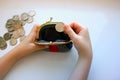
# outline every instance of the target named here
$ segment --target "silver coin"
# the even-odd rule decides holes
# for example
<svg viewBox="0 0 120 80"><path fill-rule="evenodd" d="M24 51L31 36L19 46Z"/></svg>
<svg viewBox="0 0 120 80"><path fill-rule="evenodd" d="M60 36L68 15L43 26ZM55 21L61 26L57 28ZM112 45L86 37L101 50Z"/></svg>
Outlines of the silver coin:
<svg viewBox="0 0 120 80"><path fill-rule="evenodd" d="M7 48L7 44L5 40L1 37L0 38L0 49L3 50Z"/></svg>
<svg viewBox="0 0 120 80"><path fill-rule="evenodd" d="M10 28L13 27L14 23L15 23L13 19L8 19L6 23L6 28Z"/></svg>
<svg viewBox="0 0 120 80"><path fill-rule="evenodd" d="M25 35L25 32L23 28L21 28L13 32L12 37L13 38L18 39L20 37Z"/></svg>
<svg viewBox="0 0 120 80"><path fill-rule="evenodd" d="M18 32L18 30L14 31L12 34L12 38L16 39L20 37L20 36Z"/></svg>
<svg viewBox="0 0 120 80"><path fill-rule="evenodd" d="M33 21L33 17L29 16L28 21L27 19L27 23L32 23Z"/></svg>
<svg viewBox="0 0 120 80"><path fill-rule="evenodd" d="M19 20L19 15L14 15L12 19L16 21L17 20Z"/></svg>
<svg viewBox="0 0 120 80"><path fill-rule="evenodd" d="M0 48L4 46L5 45L5 41L1 36L0 38Z"/></svg>
<svg viewBox="0 0 120 80"><path fill-rule="evenodd" d="M36 12L34 10L31 10L31 12L30 10L28 14L32 17L35 16Z"/></svg>
<svg viewBox="0 0 120 80"><path fill-rule="evenodd" d="M22 24L21 20L16 20L13 27L14 27L14 30L18 30L18 29L22 28Z"/></svg>
<svg viewBox="0 0 120 80"><path fill-rule="evenodd" d="M62 22L58 22L55 26L56 31L59 32L63 32L64 30L64 23Z"/></svg>
<svg viewBox="0 0 120 80"><path fill-rule="evenodd" d="M14 27L11 27L7 28L8 32L13 32L14 31Z"/></svg>
<svg viewBox="0 0 120 80"><path fill-rule="evenodd" d="M0 49L3 50L7 48L7 43L1 48Z"/></svg>
<svg viewBox="0 0 120 80"><path fill-rule="evenodd" d="M6 28L9 28L13 26L13 24L6 24Z"/></svg>
<svg viewBox="0 0 120 80"><path fill-rule="evenodd" d="M7 41L11 38L11 35L9 33L5 33L4 36L4 40Z"/></svg>
<svg viewBox="0 0 120 80"><path fill-rule="evenodd" d="M14 20L12 19L8 19L6 24L10 24L8 25L14 24Z"/></svg>
<svg viewBox="0 0 120 80"><path fill-rule="evenodd" d="M27 36L24 36L20 37L20 42L24 40L26 37Z"/></svg>
<svg viewBox="0 0 120 80"><path fill-rule="evenodd" d="M21 20L21 25L23 26L28 22L26 21Z"/></svg>
<svg viewBox="0 0 120 80"><path fill-rule="evenodd" d="M20 36L20 37L25 35L25 32L23 28L22 28L18 30L18 32Z"/></svg>
<svg viewBox="0 0 120 80"><path fill-rule="evenodd" d="M9 36L12 36L13 32L7 32L11 35Z"/></svg>
<svg viewBox="0 0 120 80"><path fill-rule="evenodd" d="M10 45L13 46L17 44L17 39L11 38L10 41Z"/></svg>
<svg viewBox="0 0 120 80"><path fill-rule="evenodd" d="M29 16L27 13L22 13L21 16L21 20L25 20L24 21L28 20Z"/></svg>

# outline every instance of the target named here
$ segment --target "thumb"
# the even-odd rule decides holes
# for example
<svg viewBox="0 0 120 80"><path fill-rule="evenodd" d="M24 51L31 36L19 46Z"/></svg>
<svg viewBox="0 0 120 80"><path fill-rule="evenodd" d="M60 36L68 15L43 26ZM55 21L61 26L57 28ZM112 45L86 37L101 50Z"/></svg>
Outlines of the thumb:
<svg viewBox="0 0 120 80"><path fill-rule="evenodd" d="M69 25L65 25L64 28L64 32L69 35L69 36L72 40L77 36L75 32L73 30Z"/></svg>
<svg viewBox="0 0 120 80"><path fill-rule="evenodd" d="M29 35L30 36L28 36L30 41L34 42L36 37L38 26L39 25L35 25L32 29Z"/></svg>

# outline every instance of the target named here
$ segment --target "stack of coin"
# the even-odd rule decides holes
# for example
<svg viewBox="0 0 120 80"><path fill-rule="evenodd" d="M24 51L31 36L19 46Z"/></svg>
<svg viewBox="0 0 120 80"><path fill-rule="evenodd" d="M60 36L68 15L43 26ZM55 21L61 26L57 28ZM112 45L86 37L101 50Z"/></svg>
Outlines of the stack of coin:
<svg viewBox="0 0 120 80"><path fill-rule="evenodd" d="M25 24L30 23L34 22L33 21L33 17L35 16L36 12L35 11L31 11L27 13L23 12L25 13L23 13L19 16L20 15L15 15L10 19L7 20L6 25L6 29L9 31L5 33L3 37L4 38L0 37L0 49L2 50L6 48L7 48L7 44L6 41L11 40L9 42L11 46L13 46L17 44L17 40L19 37L21 42L25 37L25 32L24 28Z"/></svg>

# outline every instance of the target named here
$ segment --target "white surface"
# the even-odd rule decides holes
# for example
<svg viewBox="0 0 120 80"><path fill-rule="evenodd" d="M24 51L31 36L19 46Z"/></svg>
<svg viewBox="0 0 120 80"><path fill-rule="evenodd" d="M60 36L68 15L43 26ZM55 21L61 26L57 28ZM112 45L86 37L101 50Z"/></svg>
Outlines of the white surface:
<svg viewBox="0 0 120 80"><path fill-rule="evenodd" d="M59 0L60 1L52 0L23 0L25 1L19 0L1 0L0 3L0 36L4 34L6 32L5 25L6 20L10 18L14 15L16 14L20 14L24 12L28 12L30 10L35 10L37 13L35 17L34 23L25 26L26 34L27 35L30 31L32 27L35 23L40 23L40 24L47 21L51 16L53 17L53 21L62 21L68 24L74 21L80 23L85 26L88 26L90 33L93 49L93 60L88 80L120 80L120 62L119 64L120 58L120 48L120 40L119 36L120 32L120 5L119 7L120 1L118 0L87 0L82 1L80 0L73 0L69 1ZM77 55L74 48L73 50L67 53L60 53L56 54L53 53L39 52L25 58L18 62L12 69L5 78L5 80L34 80L67 80L74 66L77 59ZM2 51L0 51L1 56L6 53L14 47L9 46L6 50Z"/></svg>

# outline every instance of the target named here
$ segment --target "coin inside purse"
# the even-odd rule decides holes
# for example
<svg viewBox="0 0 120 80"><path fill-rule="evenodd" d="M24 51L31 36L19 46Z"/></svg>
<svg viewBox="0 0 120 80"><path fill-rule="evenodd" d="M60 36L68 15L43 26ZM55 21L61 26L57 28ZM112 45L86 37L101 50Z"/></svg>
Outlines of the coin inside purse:
<svg viewBox="0 0 120 80"><path fill-rule="evenodd" d="M55 30L57 29L55 27L57 23L60 23L58 22L49 22L47 23L46 23L42 25L38 28L37 33L36 42L34 43L41 45L56 45L63 46L61 45L65 46L70 49L72 48L72 42L69 37L68 35L63 32L59 32Z"/></svg>

